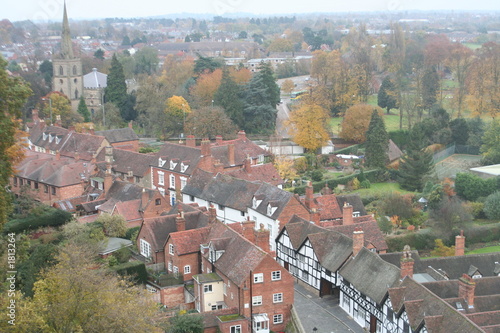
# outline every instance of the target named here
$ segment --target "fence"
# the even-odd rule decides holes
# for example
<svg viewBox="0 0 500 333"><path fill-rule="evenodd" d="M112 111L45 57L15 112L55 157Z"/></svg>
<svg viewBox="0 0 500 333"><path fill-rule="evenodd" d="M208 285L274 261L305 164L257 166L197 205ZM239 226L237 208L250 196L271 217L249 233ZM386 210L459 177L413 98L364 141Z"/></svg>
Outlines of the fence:
<svg viewBox="0 0 500 333"><path fill-rule="evenodd" d="M457 145L453 143L442 150L438 152L433 155L433 163L435 164L454 154L480 155L480 148L475 146L465 145Z"/></svg>

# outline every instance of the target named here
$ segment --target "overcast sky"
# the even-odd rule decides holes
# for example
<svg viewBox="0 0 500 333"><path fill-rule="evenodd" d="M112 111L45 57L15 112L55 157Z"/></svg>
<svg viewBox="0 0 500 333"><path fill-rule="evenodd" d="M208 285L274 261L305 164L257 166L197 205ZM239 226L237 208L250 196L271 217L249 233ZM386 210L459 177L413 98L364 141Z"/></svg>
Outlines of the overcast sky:
<svg viewBox="0 0 500 333"><path fill-rule="evenodd" d="M320 12L373 11L424 10L479 10L496 11L500 10L500 1L496 0L179 0L67 0L68 14L71 19L82 19L116 17L141 17L183 13L189 13L223 15L229 13L247 13L269 15ZM58 21L62 19L63 5L63 0L0 0L3 4L0 13L0 18L6 18L12 21L27 20L49 20Z"/></svg>

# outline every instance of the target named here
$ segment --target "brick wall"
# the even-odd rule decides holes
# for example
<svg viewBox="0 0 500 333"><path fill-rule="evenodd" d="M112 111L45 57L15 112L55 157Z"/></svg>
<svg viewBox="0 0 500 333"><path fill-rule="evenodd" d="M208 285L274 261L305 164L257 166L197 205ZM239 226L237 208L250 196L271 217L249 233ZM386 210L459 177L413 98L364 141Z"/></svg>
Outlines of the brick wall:
<svg viewBox="0 0 500 333"><path fill-rule="evenodd" d="M64 187L55 187L48 184L47 192L45 192L45 188L46 184L39 182L30 181L31 194L38 200L46 204L50 205L55 202L61 200L67 199L75 197L82 195L84 189L83 184L79 183L77 184ZM19 194L21 186L20 183L22 179L23 183L23 187L27 185L27 179L16 177L17 179L17 186L15 186L13 178L10 179L11 190L16 194ZM38 189L35 189L35 183L38 183ZM55 188L55 194L52 194L53 188Z"/></svg>
<svg viewBox="0 0 500 333"><path fill-rule="evenodd" d="M294 196L289 201L277 219L280 221L280 232L283 227L291 218L294 214L308 220L310 215L306 207L302 204L298 198Z"/></svg>
<svg viewBox="0 0 500 333"><path fill-rule="evenodd" d="M161 300L162 304L163 304L168 307L172 307L179 306L179 304L183 304L185 302L184 295L184 285L179 285L181 286L177 286L167 287L160 290Z"/></svg>

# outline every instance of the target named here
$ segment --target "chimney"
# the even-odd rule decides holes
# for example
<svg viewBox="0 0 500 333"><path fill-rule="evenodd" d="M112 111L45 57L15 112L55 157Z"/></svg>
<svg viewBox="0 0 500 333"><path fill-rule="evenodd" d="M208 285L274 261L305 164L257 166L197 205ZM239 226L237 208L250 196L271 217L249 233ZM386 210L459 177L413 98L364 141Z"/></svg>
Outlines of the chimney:
<svg viewBox="0 0 500 333"><path fill-rule="evenodd" d="M409 245L405 245L403 251L403 255L400 261L400 276L402 280L405 276L413 277L414 265L414 259L411 258L411 250Z"/></svg>
<svg viewBox="0 0 500 333"><path fill-rule="evenodd" d="M475 287L476 285L472 278L468 275L464 273L461 278L457 279L459 280L459 286L458 297L460 298L464 298L470 308L474 308Z"/></svg>
<svg viewBox="0 0 500 333"><path fill-rule="evenodd" d="M244 237L248 240L253 243L255 243L255 237L254 228L255 222L250 220L251 219L247 219L247 220L241 223L242 227L242 231L243 237Z"/></svg>
<svg viewBox="0 0 500 333"><path fill-rule="evenodd" d="M363 248L364 244L364 233L363 231L360 227L356 227L353 233L353 256L356 256L359 251Z"/></svg>
<svg viewBox="0 0 500 333"><path fill-rule="evenodd" d="M112 163L113 161L113 147L109 146L105 147L105 162L108 163Z"/></svg>
<svg viewBox="0 0 500 333"><path fill-rule="evenodd" d="M75 161L79 161L80 157L79 156L79 152L76 151L74 154L74 157Z"/></svg>
<svg viewBox="0 0 500 333"><path fill-rule="evenodd" d="M60 160L60 151L58 150L56 150L55 156L56 160Z"/></svg>
<svg viewBox="0 0 500 333"><path fill-rule="evenodd" d="M63 127L62 126L61 116L60 115L56 115L56 121L54 125L59 127Z"/></svg>
<svg viewBox="0 0 500 333"><path fill-rule="evenodd" d="M210 143L209 139L203 139L201 142L201 156L210 156L211 154L211 150Z"/></svg>
<svg viewBox="0 0 500 333"><path fill-rule="evenodd" d="M95 131L93 127L90 127L88 131L90 135L95 135Z"/></svg>
<svg viewBox="0 0 500 333"><path fill-rule="evenodd" d="M32 119L35 124L39 123L40 122L39 113L38 109L33 109L32 112Z"/></svg>
<svg viewBox="0 0 500 333"><path fill-rule="evenodd" d="M185 231L186 229L186 222L184 217L184 213L182 209L182 205L179 204L178 207L178 215L176 218L176 230L179 231Z"/></svg>
<svg viewBox="0 0 500 333"><path fill-rule="evenodd" d="M147 188L143 188L142 190L141 199L141 208L143 211L149 201L149 192L145 189Z"/></svg>
<svg viewBox="0 0 500 333"><path fill-rule="evenodd" d="M133 129L133 121L132 120L128 123L128 127L131 129Z"/></svg>
<svg viewBox="0 0 500 333"><path fill-rule="evenodd" d="M229 144L228 147L228 159L230 167L235 165L235 149L234 144Z"/></svg>
<svg viewBox="0 0 500 333"><path fill-rule="evenodd" d="M244 130L240 130L237 135L238 136L238 140L246 141L246 134Z"/></svg>
<svg viewBox="0 0 500 333"><path fill-rule="evenodd" d="M217 173L222 173L224 168L223 164L219 161L221 160L216 160L214 164L214 171L217 175Z"/></svg>
<svg viewBox="0 0 500 333"><path fill-rule="evenodd" d="M457 235L455 239L455 256L463 256L465 251L465 239L463 230L461 230L460 235Z"/></svg>
<svg viewBox="0 0 500 333"><path fill-rule="evenodd" d="M90 163L92 164L96 164L97 153L93 153L95 154L92 154L92 158Z"/></svg>
<svg viewBox="0 0 500 333"><path fill-rule="evenodd" d="M249 174L251 173L251 169L252 161L250 157L250 156L247 155L247 158L245 159L244 168L246 173Z"/></svg>
<svg viewBox="0 0 500 333"><path fill-rule="evenodd" d="M75 127L76 126L72 125L68 127L68 131L71 132L75 132Z"/></svg>
<svg viewBox="0 0 500 333"><path fill-rule="evenodd" d="M186 139L186 146L191 147L196 147L196 143L195 136L193 135L188 135Z"/></svg>
<svg viewBox="0 0 500 333"><path fill-rule="evenodd" d="M221 145L223 141L223 139L222 135L216 135L216 143L219 145Z"/></svg>
<svg viewBox="0 0 500 333"><path fill-rule="evenodd" d="M217 215L215 207L214 207L212 203L209 207L208 212L209 219L209 223L212 223L216 221L217 217Z"/></svg>
<svg viewBox="0 0 500 333"><path fill-rule="evenodd" d="M305 193L305 206L310 210L314 208L314 200L313 191L314 193L313 187L311 181L308 181L306 186Z"/></svg>
<svg viewBox="0 0 500 333"><path fill-rule="evenodd" d="M270 235L270 231L264 228L264 226L261 222L259 230L254 230L255 244L257 246L267 253L271 252L270 251L270 246L269 241Z"/></svg>
<svg viewBox="0 0 500 333"><path fill-rule="evenodd" d="M320 213L316 208L312 208L310 214L310 221L314 223L314 224L319 226L320 224Z"/></svg>
<svg viewBox="0 0 500 333"><path fill-rule="evenodd" d="M127 173L127 181L133 183L134 181L134 177L133 172L132 170L128 170Z"/></svg>
<svg viewBox="0 0 500 333"><path fill-rule="evenodd" d="M104 191L105 193L109 191L110 187L112 186L113 178L111 172L111 164L109 163L108 162L106 166L107 168L105 173L104 182Z"/></svg>
<svg viewBox="0 0 500 333"><path fill-rule="evenodd" d="M324 187L320 192L321 194L325 196L327 195L331 195L332 193L332 191L328 186L327 182L325 182L325 186Z"/></svg>
<svg viewBox="0 0 500 333"><path fill-rule="evenodd" d="M347 202L345 202L343 208L343 218L342 225L351 225L354 223L353 220L353 206L351 205Z"/></svg>
<svg viewBox="0 0 500 333"><path fill-rule="evenodd" d="M208 172L214 172L214 163L213 158L211 155L211 149L210 142L208 139L204 139L201 143L201 156L200 160L198 164L198 168Z"/></svg>

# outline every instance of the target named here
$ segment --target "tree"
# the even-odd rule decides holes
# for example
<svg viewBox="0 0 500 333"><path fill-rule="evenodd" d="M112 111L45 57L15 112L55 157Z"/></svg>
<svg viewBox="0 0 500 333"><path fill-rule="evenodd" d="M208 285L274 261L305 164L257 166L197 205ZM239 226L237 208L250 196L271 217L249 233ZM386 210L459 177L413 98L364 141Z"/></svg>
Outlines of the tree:
<svg viewBox="0 0 500 333"><path fill-rule="evenodd" d="M91 116L89 111L85 103L85 101L82 94L82 97L81 95L80 99L78 106L77 111L83 118L85 123L86 122L90 122L91 120Z"/></svg>
<svg viewBox="0 0 500 333"><path fill-rule="evenodd" d="M433 170L433 165L432 154L425 149L421 149L422 136L414 135L410 139L409 146L407 150L407 154L401 159L398 172L399 176L399 182L402 188L412 191L421 191L428 178Z"/></svg>
<svg viewBox="0 0 500 333"><path fill-rule="evenodd" d="M383 118L379 116L378 111L373 110L368 130L366 133L365 154L366 163L368 167L377 168L385 168L385 166L389 160L388 152L389 142L389 137L385 127L385 124Z"/></svg>
<svg viewBox="0 0 500 333"><path fill-rule="evenodd" d="M319 105L303 103L298 109L294 110L290 113L290 118L287 124L289 132L292 137L294 142L300 145L306 149L306 151L314 152L325 144L328 140L329 136L327 128L329 119L328 112Z"/></svg>
<svg viewBox="0 0 500 333"><path fill-rule="evenodd" d="M213 70L215 71L200 74L196 81L196 84L191 88L190 93L193 97L198 107L210 106L214 100L214 96L219 87L221 83L222 77L222 70L220 69Z"/></svg>
<svg viewBox="0 0 500 333"><path fill-rule="evenodd" d="M484 134L483 139L483 144L480 150L482 154L483 158L483 165L496 164L500 163L500 144L499 146L500 138L500 123L498 120L494 119L490 124Z"/></svg>
<svg viewBox="0 0 500 333"><path fill-rule="evenodd" d="M267 101L272 107L276 107L276 106L280 101L280 87L277 85L273 70L270 63L262 62L261 63L258 68L258 72L257 72L256 76L262 78L263 83L265 84L268 95Z"/></svg>
<svg viewBox="0 0 500 333"><path fill-rule="evenodd" d="M444 196L438 208L430 210L429 216L433 222L434 225L438 230L446 235L450 235L453 232L462 229L464 224L471 221L472 217L468 210L457 196L452 196L444 195Z"/></svg>
<svg viewBox="0 0 500 333"><path fill-rule="evenodd" d="M136 121L140 128L144 128L144 134L153 137L161 137L165 138L169 136L167 133L172 130L170 124L172 119L168 119L165 110L165 99L169 96L168 89L162 80L156 80L156 78L151 76L145 76L139 82L139 88L136 95L136 108L138 115Z"/></svg>
<svg viewBox="0 0 500 333"><path fill-rule="evenodd" d="M140 74L142 73L150 75L156 73L158 68L158 53L156 49L151 47L143 47L138 51L134 54L135 64L136 62L135 74Z"/></svg>
<svg viewBox="0 0 500 333"><path fill-rule="evenodd" d="M484 209L483 207L484 212L488 218L489 219L495 220L499 220L500 218L500 191L496 191L495 193L489 195L486 199L484 203Z"/></svg>
<svg viewBox="0 0 500 333"><path fill-rule="evenodd" d="M52 83L53 70L53 66L52 62L48 60L45 60L40 64L39 69L40 73L42 73L45 83L47 86L51 87Z"/></svg>
<svg viewBox="0 0 500 333"><path fill-rule="evenodd" d="M341 131L339 135L343 139L359 143L366 142L366 133L369 127L373 111L376 110L382 118L383 114L382 109L366 104L358 104L353 106L352 106L346 110L344 118L343 118Z"/></svg>
<svg viewBox="0 0 500 333"><path fill-rule="evenodd" d="M285 79L282 84L281 89L284 93L289 94L292 92L295 86L294 82L290 79Z"/></svg>
<svg viewBox="0 0 500 333"><path fill-rule="evenodd" d="M423 75L422 80L422 105L424 109L430 110L432 106L436 104L438 95L439 87L439 77L434 67L426 70Z"/></svg>
<svg viewBox="0 0 500 333"><path fill-rule="evenodd" d="M387 108L387 114L389 114L391 109L399 107L398 106L397 93L395 89L395 85L391 79L390 76L386 76L383 81L378 93L378 106L382 108Z"/></svg>
<svg viewBox="0 0 500 333"><path fill-rule="evenodd" d="M466 95L466 80L468 73L469 69L473 62L473 53L471 49L467 47L460 43L454 43L451 48L449 56L447 60L448 67L452 70L454 78L458 86L455 90L453 97L457 108L457 117L461 117Z"/></svg>
<svg viewBox="0 0 500 333"><path fill-rule="evenodd" d="M104 229L105 234L109 237L121 237L125 236L127 229L127 225L125 219L120 215L101 214L95 221L102 224Z"/></svg>
<svg viewBox="0 0 500 333"><path fill-rule="evenodd" d="M272 40L268 48L269 53L270 52L291 52L294 50L292 42L290 40L283 38L279 37L273 40Z"/></svg>
<svg viewBox="0 0 500 333"><path fill-rule="evenodd" d="M186 133L194 135L197 137L206 138L215 138L216 135L221 135L226 138L234 138L236 135L237 129L233 122L227 116L222 108L218 107L209 107L211 106L193 110L186 119Z"/></svg>
<svg viewBox="0 0 500 333"><path fill-rule="evenodd" d="M242 90L240 86L234 81L228 69L224 69L222 76L221 82L217 90L214 95L214 105L221 106L224 110L226 115L231 119L234 124L240 128L243 128L244 125L243 120L243 111Z"/></svg>
<svg viewBox="0 0 500 333"><path fill-rule="evenodd" d="M104 60L104 51L100 48L94 52L94 58L102 60Z"/></svg>
<svg viewBox="0 0 500 333"><path fill-rule="evenodd" d="M484 179L476 175L469 173L457 173L455 180L455 188L457 195L465 200L472 201L476 201L480 198L487 197L499 189L499 181L495 178Z"/></svg>
<svg viewBox="0 0 500 333"><path fill-rule="evenodd" d="M255 75L246 86L244 93L244 106L243 110L244 124L244 130L249 133L270 133L275 130L276 123L277 111L275 106L271 106L270 103L271 98L268 89L268 87L261 75Z"/></svg>
<svg viewBox="0 0 500 333"><path fill-rule="evenodd" d="M57 116L60 116L62 123L67 127L70 123L71 115L72 111L71 108L71 104L67 96L57 91L54 91L43 97L44 104L43 102L42 112L45 118L49 118L52 114L52 123L55 123ZM47 100L50 99L50 102Z"/></svg>
<svg viewBox="0 0 500 333"><path fill-rule="evenodd" d="M160 78L158 80L165 88L169 95L187 95L187 82L194 76L194 59L188 56L168 55L165 59Z"/></svg>
<svg viewBox="0 0 500 333"><path fill-rule="evenodd" d="M130 99L127 93L127 88L124 75L123 68L121 64L118 60L115 53L111 61L111 66L107 80L107 86L105 89L105 101L110 102L116 105L120 111L120 114L123 119L127 121L135 119L135 112L132 107L130 103Z"/></svg>
<svg viewBox="0 0 500 333"><path fill-rule="evenodd" d="M274 159L274 163L273 163L278 172L280 176L285 182L288 181L292 181L296 178L298 177L296 169L294 167L294 160L284 155L277 155Z"/></svg>
<svg viewBox="0 0 500 333"><path fill-rule="evenodd" d="M222 60L211 57L205 57L198 54L198 58L195 62L194 67L194 73L198 75L204 73L210 73L214 71L223 67L223 63Z"/></svg>
<svg viewBox="0 0 500 333"><path fill-rule="evenodd" d="M456 118L449 123L449 125L451 132L451 140L457 144L462 145L466 145L469 138L469 131L468 127L467 122L464 118Z"/></svg>
<svg viewBox="0 0 500 333"><path fill-rule="evenodd" d="M191 109L187 101L181 96L172 96L171 98L167 99L164 112L168 120L168 128L174 131L178 131L180 128L184 132L187 130L184 128L186 119L191 112Z"/></svg>
<svg viewBox="0 0 500 333"><path fill-rule="evenodd" d="M66 332L159 332L151 319L157 311L153 300L144 289L134 286L129 282L101 269L92 261L91 253L88 249L70 243L63 247L56 258L58 263L42 273L41 278L35 284L33 300L24 299L19 308L20 321L15 323L20 332L41 331ZM137 308L141 309L141 316L136 316Z"/></svg>
<svg viewBox="0 0 500 333"><path fill-rule="evenodd" d="M171 333L203 333L204 328L203 321L203 317L198 314L186 314L182 315L178 313L170 319L170 325L166 332Z"/></svg>
<svg viewBox="0 0 500 333"><path fill-rule="evenodd" d="M434 250L431 251L431 255L434 256L442 257L453 256L455 255L455 246L448 247L444 245L442 239L435 239L435 246Z"/></svg>

